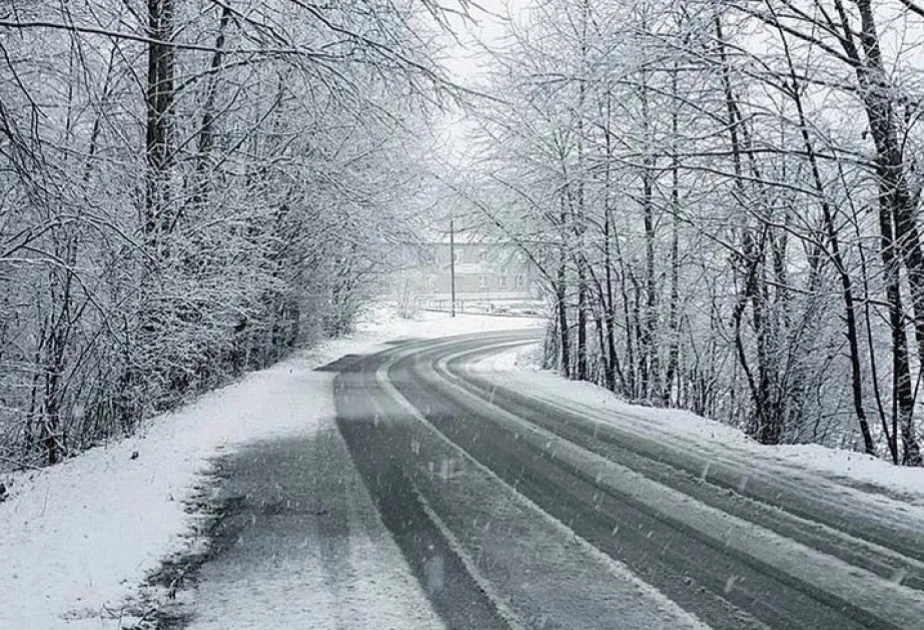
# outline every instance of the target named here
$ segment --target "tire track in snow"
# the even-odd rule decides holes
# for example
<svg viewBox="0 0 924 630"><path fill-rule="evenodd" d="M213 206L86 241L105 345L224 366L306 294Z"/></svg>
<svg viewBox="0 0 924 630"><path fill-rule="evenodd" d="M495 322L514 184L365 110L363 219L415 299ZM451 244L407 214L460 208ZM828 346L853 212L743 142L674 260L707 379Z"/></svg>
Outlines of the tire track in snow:
<svg viewBox="0 0 924 630"><path fill-rule="evenodd" d="M677 518L679 513L703 536L715 539L715 531L731 532L720 544L729 546L746 558L754 558L780 576L809 576L809 582L824 585L823 594L803 580L803 587L825 599L825 593L836 597L831 604L837 607L840 600L845 608L859 608L855 612L873 613L866 623L887 627L917 628L924 624L920 601L907 590L806 547L765 530L693 501L623 467L615 467L608 472L604 471L599 481L608 481L614 486L621 480L629 479L631 483L619 485L620 492L646 504L654 503L659 512ZM538 436L535 441L541 441L539 451L555 444L556 457L568 459L576 472L587 466L587 461L601 458L554 435L509 414L504 414L506 422ZM896 626L882 620L896 618ZM462 397L471 396L470 392L461 391ZM766 553L768 548L783 552ZM747 532L746 536L735 536L741 532ZM442 363L449 358L443 355Z"/></svg>
<svg viewBox="0 0 924 630"><path fill-rule="evenodd" d="M633 589L633 595L646 598L660 611L664 619L670 619L668 627L684 627L703 630L709 627L655 588L641 579L622 563L601 551L561 521L548 513L490 468L481 462L430 422L426 417L392 382L389 372L396 363L405 357L412 356L413 352L406 352L395 355L376 370L376 378L379 385L403 410L410 417L415 419L437 438L506 492L507 496L524 507L535 517L540 519L557 531L561 541L571 541L579 544L583 551L605 566L612 576ZM760 627L758 623L750 623L747 627ZM492 599L500 601L500 597L496 595ZM446 347L452 344L442 344Z"/></svg>

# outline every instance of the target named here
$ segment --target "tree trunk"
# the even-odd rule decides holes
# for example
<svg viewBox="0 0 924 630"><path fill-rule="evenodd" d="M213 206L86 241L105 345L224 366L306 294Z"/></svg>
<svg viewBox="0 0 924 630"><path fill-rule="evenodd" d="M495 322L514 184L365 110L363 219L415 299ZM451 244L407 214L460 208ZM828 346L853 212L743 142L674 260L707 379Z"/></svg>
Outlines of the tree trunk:
<svg viewBox="0 0 924 630"><path fill-rule="evenodd" d="M875 446L863 403L862 388L861 358L859 348L859 338L852 281L841 254L839 238L834 220L833 209L827 198L822 180L814 147L809 134L795 67L790 52L785 32L781 29L780 34L787 60L792 83L790 96L796 107L801 136L811 170L814 185L820 196L823 219L831 258L841 283L842 297L844 302L846 331L849 350L849 359L851 367L851 388L854 407L863 440L866 453L876 455Z"/></svg>
<svg viewBox="0 0 924 630"><path fill-rule="evenodd" d="M560 255L555 284L559 334L560 338L560 357L562 374L568 379L571 375L570 350L570 335L566 300L567 296L566 285L566 262L567 254L563 245L560 250Z"/></svg>
<svg viewBox="0 0 924 630"><path fill-rule="evenodd" d="M168 186L170 169L174 158L171 149L172 121L174 94L174 51L169 42L172 38L173 20L173 0L148 0L149 33L148 56L148 73L146 91L147 125L146 137L147 177L146 212L144 229L153 253L159 249L161 233L171 224L167 216L169 201Z"/></svg>
<svg viewBox="0 0 924 630"><path fill-rule="evenodd" d="M672 216L670 289L670 300L668 316L668 330L670 335L668 353L668 360L664 386L663 401L664 405L670 405L676 375L677 377L680 341L679 320L679 272L680 268L679 251L679 214L680 210L679 195L679 162L675 151L671 165L671 191L670 195ZM671 131L674 138L678 137L679 128L677 106L671 111ZM678 93L677 78L677 62L675 62L671 78L671 94L675 99Z"/></svg>
<svg viewBox="0 0 924 630"><path fill-rule="evenodd" d="M880 226L889 225L893 243L907 270L914 314L914 332L918 348L919 364L924 366L924 259L915 214L918 196L912 193L907 177L894 103L891 98L890 83L884 67L871 0L857 0L856 4L861 18L860 43L866 57L865 63L856 64L856 72L860 83L871 135L877 149L877 172L880 182ZM890 317L893 326L900 325L900 331L893 331L894 358L899 371L896 382L901 431L904 449L902 460L903 465L921 466L923 462L914 426L912 397L908 399L911 384L909 376L906 389L904 371L909 371L903 322ZM890 308L897 308L901 315L900 298L897 287L891 288ZM851 36L843 40L848 56L859 58ZM889 215L886 223L883 212Z"/></svg>

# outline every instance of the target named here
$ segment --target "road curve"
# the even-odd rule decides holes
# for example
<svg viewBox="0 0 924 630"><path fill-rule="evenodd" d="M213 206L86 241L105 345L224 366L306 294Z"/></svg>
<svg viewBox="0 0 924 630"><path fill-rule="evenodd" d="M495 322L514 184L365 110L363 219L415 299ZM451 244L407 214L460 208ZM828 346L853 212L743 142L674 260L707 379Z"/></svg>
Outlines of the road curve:
<svg viewBox="0 0 924 630"><path fill-rule="evenodd" d="M920 523L884 523L858 506L832 500L794 478L749 471L691 447L608 423L598 413L521 392L471 365L491 353L530 340L535 332L478 334L436 341L407 341L374 356L348 356L326 368L337 373L334 383L338 427L384 522L442 620L451 628L609 628L676 627L824 629L924 629L924 551Z"/></svg>

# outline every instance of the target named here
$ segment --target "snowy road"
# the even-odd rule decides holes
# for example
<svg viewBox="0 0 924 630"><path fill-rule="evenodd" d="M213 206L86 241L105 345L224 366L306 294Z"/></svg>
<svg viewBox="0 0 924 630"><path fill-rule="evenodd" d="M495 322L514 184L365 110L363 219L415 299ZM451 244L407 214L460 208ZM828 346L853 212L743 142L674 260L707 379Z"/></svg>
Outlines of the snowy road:
<svg viewBox="0 0 924 630"><path fill-rule="evenodd" d="M491 370L484 358L535 339L535 332L519 331L397 343L377 355L348 355L322 369L333 374L336 426L309 439L258 444L230 461L226 493L250 497L251 507L234 516L226 551L204 568L198 598L202 603L194 628L252 627L421 628L786 628L797 629L924 628L924 548L918 511L868 489L754 460L746 451L668 434L641 418L620 415L537 384L543 379ZM292 604L283 610L270 604L281 597Z"/></svg>
<svg viewBox="0 0 924 630"><path fill-rule="evenodd" d="M786 478L784 471L762 474L747 463L719 460L706 467L714 455L600 422L586 411L570 412L561 404L517 392L495 374L470 367L482 357L523 339L524 332L423 343L364 358L345 358L332 368L341 370L335 384L339 427L382 516L442 618L453 627L571 627L679 627L679 613L663 595L713 628L924 628L924 595L921 591L924 562L920 525L900 518L886 522L855 503L820 496L800 478ZM628 570L661 592L636 584Z"/></svg>

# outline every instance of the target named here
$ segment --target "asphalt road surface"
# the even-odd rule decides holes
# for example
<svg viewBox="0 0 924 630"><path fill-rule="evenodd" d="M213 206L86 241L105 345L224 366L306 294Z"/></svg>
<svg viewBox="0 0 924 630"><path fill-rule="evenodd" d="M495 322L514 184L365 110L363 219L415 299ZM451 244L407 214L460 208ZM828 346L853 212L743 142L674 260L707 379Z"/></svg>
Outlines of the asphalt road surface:
<svg viewBox="0 0 924 630"><path fill-rule="evenodd" d="M666 436L626 429L629 425L604 422L595 411L518 390L494 372L472 368L476 360L535 339L529 331L472 335L437 341L405 341L372 356L347 356L322 369L335 372L336 424L350 455L343 464L355 467L378 513L441 622L451 628L604 628L695 627L697 621L716 629L761 628L838 630L924 628L924 534L920 523L876 512L826 491L830 485L807 485L803 476L764 472ZM237 477L265 474L267 462L301 461L298 444L290 444L255 466L238 465ZM321 507L308 509L323 540L334 540L345 526ZM304 505L331 506L337 497L305 498ZM278 473L297 486L300 472Z"/></svg>

